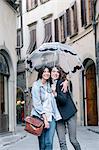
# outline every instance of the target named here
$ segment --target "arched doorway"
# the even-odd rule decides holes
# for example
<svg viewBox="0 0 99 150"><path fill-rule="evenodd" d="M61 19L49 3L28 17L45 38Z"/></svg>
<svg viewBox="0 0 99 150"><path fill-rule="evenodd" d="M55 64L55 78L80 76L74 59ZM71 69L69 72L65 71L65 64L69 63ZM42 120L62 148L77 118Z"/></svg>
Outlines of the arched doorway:
<svg viewBox="0 0 99 150"><path fill-rule="evenodd" d="M8 99L8 89L7 91L8 87L8 80L9 74L10 76L8 64L6 59L1 53L0 55L0 132L5 132L9 130L9 120L8 122L9 118L9 113L8 102L9 104Z"/></svg>
<svg viewBox="0 0 99 150"><path fill-rule="evenodd" d="M96 73L95 62L94 64L93 60L89 59L86 59L84 62L85 71L84 74L84 124L90 126L94 126L98 125L98 119L97 104L97 94L96 79Z"/></svg>
<svg viewBox="0 0 99 150"><path fill-rule="evenodd" d="M25 109L24 104L25 106L24 94L22 90L23 89L17 88L17 94L16 107L16 116L17 124L25 123L24 122L24 110L25 112L24 107Z"/></svg>

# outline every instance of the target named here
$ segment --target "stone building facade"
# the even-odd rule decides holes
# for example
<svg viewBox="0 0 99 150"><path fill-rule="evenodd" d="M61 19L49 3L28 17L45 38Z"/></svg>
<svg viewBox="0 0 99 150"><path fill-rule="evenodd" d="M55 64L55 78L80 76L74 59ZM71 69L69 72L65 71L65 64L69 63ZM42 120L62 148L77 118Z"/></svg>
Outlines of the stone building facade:
<svg viewBox="0 0 99 150"><path fill-rule="evenodd" d="M29 56L33 54L31 53L43 43L45 42L58 41L65 44L66 43L70 45L76 50L82 61L85 69L81 72L77 72L71 79L72 88L72 92L74 99L74 101L78 109L77 117L79 126L80 125L98 125L99 119L99 91L98 93L99 88L97 80L98 76L96 72L96 63L97 65L96 57L96 53L94 27L93 23L94 21L94 8L95 4L93 0L61 0L63 1L55 0L35 0L37 1L29 0L24 0L23 2L22 0L23 33L23 37L24 45L22 48L19 57L21 54L21 59L25 63L25 67L24 71L26 76L26 85L24 88L27 94L28 95L29 95L33 81L36 79L37 74L35 71L31 72L28 68L29 65L32 66L31 62L27 62L27 57ZM97 42L98 40L98 28L97 26ZM26 98L26 103L30 102L29 101L29 97L27 100ZM98 2L97 4L97 12L98 10ZM65 64L65 60L63 60L64 62Z"/></svg>
<svg viewBox="0 0 99 150"><path fill-rule="evenodd" d="M13 2L15 1L0 0L0 39L0 133L9 132L9 131L11 132L15 131L16 123L16 68L17 64L16 45L16 13L17 5Z"/></svg>

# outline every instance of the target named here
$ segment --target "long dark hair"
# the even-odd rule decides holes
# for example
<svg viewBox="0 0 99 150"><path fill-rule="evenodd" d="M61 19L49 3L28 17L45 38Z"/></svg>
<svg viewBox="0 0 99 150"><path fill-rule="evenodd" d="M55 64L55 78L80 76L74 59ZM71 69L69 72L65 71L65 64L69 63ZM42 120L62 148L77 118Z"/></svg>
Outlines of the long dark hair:
<svg viewBox="0 0 99 150"><path fill-rule="evenodd" d="M51 72L54 67L58 69L57 70L59 71L59 79L57 80L62 80L60 79L65 80L66 78L66 74L63 69L59 66L56 65L52 67Z"/></svg>
<svg viewBox="0 0 99 150"><path fill-rule="evenodd" d="M40 79L42 79L42 75L45 69L47 68L51 74L51 68L49 66L45 65L41 67L38 71L38 75L37 80ZM49 81L50 81L50 79L46 80Z"/></svg>

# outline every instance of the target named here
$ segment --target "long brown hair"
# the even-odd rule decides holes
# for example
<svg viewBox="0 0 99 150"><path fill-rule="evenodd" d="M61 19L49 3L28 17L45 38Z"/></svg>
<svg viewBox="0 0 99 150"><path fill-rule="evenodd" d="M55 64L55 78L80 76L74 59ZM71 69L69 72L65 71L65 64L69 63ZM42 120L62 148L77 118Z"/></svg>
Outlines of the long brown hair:
<svg viewBox="0 0 99 150"><path fill-rule="evenodd" d="M58 69L59 73L59 80L62 79L62 80L66 80L67 79L66 74L63 69L59 66L56 65L51 68L55 68L54 67Z"/></svg>

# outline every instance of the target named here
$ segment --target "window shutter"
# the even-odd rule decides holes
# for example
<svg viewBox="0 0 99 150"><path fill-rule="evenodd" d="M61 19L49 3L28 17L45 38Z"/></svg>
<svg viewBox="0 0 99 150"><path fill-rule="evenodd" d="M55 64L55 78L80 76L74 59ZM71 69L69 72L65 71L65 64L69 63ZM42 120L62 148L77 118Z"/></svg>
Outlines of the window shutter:
<svg viewBox="0 0 99 150"><path fill-rule="evenodd" d="M20 47L21 45L21 30L17 30L17 46Z"/></svg>
<svg viewBox="0 0 99 150"><path fill-rule="evenodd" d="M92 12L91 10L92 21L94 18L94 0L91 0L91 8Z"/></svg>
<svg viewBox="0 0 99 150"><path fill-rule="evenodd" d="M66 12L64 15L64 37L66 40L67 36L67 29L66 16Z"/></svg>
<svg viewBox="0 0 99 150"><path fill-rule="evenodd" d="M17 30L17 57L19 61L21 58L21 48L20 48L22 43L21 38L21 30Z"/></svg>
<svg viewBox="0 0 99 150"><path fill-rule="evenodd" d="M51 42L52 40L52 31L51 22L50 22L46 24L45 25L45 37L43 43L46 42Z"/></svg>
<svg viewBox="0 0 99 150"><path fill-rule="evenodd" d="M91 2L92 1L88 0L88 18L90 24L91 22Z"/></svg>
<svg viewBox="0 0 99 150"><path fill-rule="evenodd" d="M49 31L48 36L49 34L48 42L52 42L52 26L51 21L48 26L49 26Z"/></svg>
<svg viewBox="0 0 99 150"><path fill-rule="evenodd" d="M20 46L20 37L21 36L17 35L17 46Z"/></svg>
<svg viewBox="0 0 99 150"><path fill-rule="evenodd" d="M35 8L38 4L38 1L36 0L31 0L31 8Z"/></svg>
<svg viewBox="0 0 99 150"><path fill-rule="evenodd" d="M45 24L45 39L47 37L48 33L48 29L47 28L48 24Z"/></svg>
<svg viewBox="0 0 99 150"><path fill-rule="evenodd" d="M77 4L75 0L74 7L74 15L73 13L74 17L74 33L77 33L78 31L78 26L77 13Z"/></svg>
<svg viewBox="0 0 99 150"><path fill-rule="evenodd" d="M30 43L29 47L27 51L27 53L31 54L36 48L36 29L34 29L30 31Z"/></svg>
<svg viewBox="0 0 99 150"><path fill-rule="evenodd" d="M67 9L66 11L66 15L67 27L67 36L70 36L71 34L71 18L70 9Z"/></svg>
<svg viewBox="0 0 99 150"><path fill-rule="evenodd" d="M65 42L65 27L64 16L63 14L60 18L60 32L61 42Z"/></svg>
<svg viewBox="0 0 99 150"><path fill-rule="evenodd" d="M91 23L94 15L94 1L92 0L88 0L88 4L89 16L89 23Z"/></svg>
<svg viewBox="0 0 99 150"><path fill-rule="evenodd" d="M58 18L54 20L54 24L55 36L55 42L59 42L59 36L58 23Z"/></svg>
<svg viewBox="0 0 99 150"><path fill-rule="evenodd" d="M81 18L82 26L83 26L87 25L86 14L86 5L85 0L81 0Z"/></svg>
<svg viewBox="0 0 99 150"><path fill-rule="evenodd" d="M38 5L38 0L34 0L34 4L37 5Z"/></svg>
<svg viewBox="0 0 99 150"><path fill-rule="evenodd" d="M26 10L28 11L29 10L28 1L29 0L26 0Z"/></svg>
<svg viewBox="0 0 99 150"><path fill-rule="evenodd" d="M43 43L47 42L48 38L48 24L45 24L45 37Z"/></svg>

